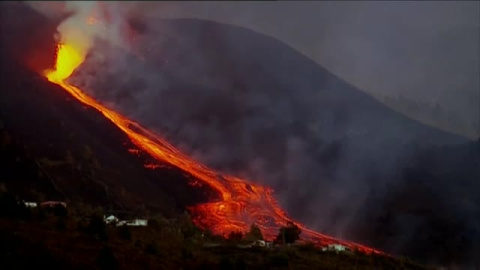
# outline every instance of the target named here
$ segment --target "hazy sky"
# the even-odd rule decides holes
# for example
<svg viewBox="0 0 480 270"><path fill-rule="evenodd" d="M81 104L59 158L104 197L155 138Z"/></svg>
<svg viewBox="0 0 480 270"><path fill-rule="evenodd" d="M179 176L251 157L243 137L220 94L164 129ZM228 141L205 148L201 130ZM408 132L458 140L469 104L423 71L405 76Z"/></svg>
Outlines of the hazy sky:
<svg viewBox="0 0 480 270"><path fill-rule="evenodd" d="M401 94L408 97L439 103L446 108L459 112L471 122L479 118L480 90L479 76L480 70L480 1L445 1L437 2L393 1L337 1L327 2L323 1L253 2L238 2L169 2L141 3L142 11L148 12L153 16L177 18L182 17L204 18L227 23L244 26L280 39L311 58L337 75L367 92L395 96Z"/></svg>
<svg viewBox="0 0 480 270"><path fill-rule="evenodd" d="M434 103L437 102L445 108L458 112L468 123L480 122L480 58L479 54L480 42L480 1L428 1L423 2L407 1L294 1L250 2L246 1L226 2L215 1L195 2L124 2L120 4L147 15L162 18L201 18L243 26L274 37L283 41L350 83L365 91L380 97L401 95Z"/></svg>

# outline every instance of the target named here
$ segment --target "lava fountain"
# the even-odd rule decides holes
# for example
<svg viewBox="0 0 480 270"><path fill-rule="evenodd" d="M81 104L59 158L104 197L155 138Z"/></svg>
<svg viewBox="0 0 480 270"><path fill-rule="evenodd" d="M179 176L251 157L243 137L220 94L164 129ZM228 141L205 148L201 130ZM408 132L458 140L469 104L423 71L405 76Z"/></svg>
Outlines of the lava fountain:
<svg viewBox="0 0 480 270"><path fill-rule="evenodd" d="M60 86L81 102L97 110L112 122L129 137L132 143L158 161L167 163L179 168L215 190L220 194L220 199L216 201L192 206L188 209L192 215L194 223L199 227L204 229L208 228L215 234L226 234L233 231L247 232L251 224L255 223L261 230L266 239L271 240L275 237L280 227L285 225L289 222L295 223L302 231L301 238L322 245L334 243L338 243L366 253L383 253L374 249L354 243L337 239L311 230L299 223L292 220L281 208L273 196L271 189L252 182L229 175L220 173L201 164L184 154L171 145L161 137L143 127L136 122L111 109L104 106L78 88L68 83L67 80L76 68L81 65L85 57L84 52L79 52L70 44L58 44L55 69L46 71L45 76L51 82ZM152 164L145 168L156 168Z"/></svg>

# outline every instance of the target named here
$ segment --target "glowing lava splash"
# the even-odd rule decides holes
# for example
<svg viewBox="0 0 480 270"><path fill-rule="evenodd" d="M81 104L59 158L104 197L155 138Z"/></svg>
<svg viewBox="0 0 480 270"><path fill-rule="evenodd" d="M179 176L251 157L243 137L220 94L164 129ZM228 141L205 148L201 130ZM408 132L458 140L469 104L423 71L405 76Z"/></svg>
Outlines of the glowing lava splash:
<svg viewBox="0 0 480 270"><path fill-rule="evenodd" d="M280 227L285 225L290 221L295 223L302 231L301 238L322 245L337 243L368 253L383 253L368 247L334 238L311 230L289 218L279 206L272 194L272 190L249 181L232 176L219 173L197 162L180 152L162 138L139 125L139 124L116 112L106 107L76 87L65 81L83 61L85 57L72 46L68 44L58 44L55 70L46 71L45 75L49 81L59 85L77 99L83 103L94 108L100 112L126 134L134 144L160 162L165 162L181 169L189 173L218 192L221 196L218 201L193 206L189 208L196 225L202 228L209 228L213 233L224 234L234 231L246 232L251 224L255 223L259 226L266 239L271 240L276 236Z"/></svg>

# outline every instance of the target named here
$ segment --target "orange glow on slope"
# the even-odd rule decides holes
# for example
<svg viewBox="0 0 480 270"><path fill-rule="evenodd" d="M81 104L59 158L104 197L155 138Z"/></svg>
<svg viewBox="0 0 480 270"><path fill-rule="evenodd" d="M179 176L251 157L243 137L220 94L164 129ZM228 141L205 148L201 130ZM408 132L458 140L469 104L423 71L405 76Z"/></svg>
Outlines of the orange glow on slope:
<svg viewBox="0 0 480 270"><path fill-rule="evenodd" d="M58 44L56 64L54 71L47 71L46 76L50 82L61 82L68 78L79 65L83 62L83 58L72 46L63 44Z"/></svg>
<svg viewBox="0 0 480 270"><path fill-rule="evenodd" d="M81 55L74 50L72 46L62 44L58 46L56 69L46 73L47 80L59 85L81 102L96 109L123 131L137 147L159 161L168 163L189 173L218 192L221 196L219 201L196 205L189 208L196 225L204 229L208 228L214 233L224 235L232 231L247 232L251 224L257 224L266 239L273 240L281 227L292 221L280 207L272 194L272 190L249 181L232 176L221 174L197 162L180 152L162 138L122 115L102 105L79 89L65 81L84 60ZM322 245L337 243L368 253L382 253L382 252L357 244L336 239L308 229L299 223L295 222L302 230L301 238Z"/></svg>

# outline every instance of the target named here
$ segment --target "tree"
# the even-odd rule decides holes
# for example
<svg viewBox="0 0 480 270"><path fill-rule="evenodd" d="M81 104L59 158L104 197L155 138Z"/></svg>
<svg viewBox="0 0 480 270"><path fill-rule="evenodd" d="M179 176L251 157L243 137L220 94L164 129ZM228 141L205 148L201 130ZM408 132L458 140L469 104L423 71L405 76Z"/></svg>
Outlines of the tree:
<svg viewBox="0 0 480 270"><path fill-rule="evenodd" d="M101 216L97 214L95 214L90 217L90 220L87 228L87 232L94 235L98 236L100 239L104 240L108 240L108 235L106 226Z"/></svg>
<svg viewBox="0 0 480 270"><path fill-rule="evenodd" d="M97 258L97 262L98 266L102 269L117 269L118 267L118 263L111 248L107 246L103 247L99 254Z"/></svg>
<svg viewBox="0 0 480 270"><path fill-rule="evenodd" d="M4 192L0 193L0 216L3 217L14 217L18 214L19 204L17 200L13 194L9 192Z"/></svg>
<svg viewBox="0 0 480 270"><path fill-rule="evenodd" d="M11 193L9 191L0 193L0 216L3 217L23 219L27 219L27 220L31 219L31 213L30 209L26 207L24 203L19 202L16 197Z"/></svg>
<svg viewBox="0 0 480 270"><path fill-rule="evenodd" d="M37 207L36 210L36 217L38 221L43 221L47 219L47 214L44 209L45 208L39 207Z"/></svg>
<svg viewBox="0 0 480 270"><path fill-rule="evenodd" d="M274 242L285 244L290 244L295 242L295 241L300 239L301 230L300 229L297 225L292 222L288 222L286 226L285 227L281 227L279 233L276 238Z"/></svg>
<svg viewBox="0 0 480 270"><path fill-rule="evenodd" d="M248 241L264 240L262 233L260 229L256 224L252 224L250 227L250 231L245 235L244 239Z"/></svg>
<svg viewBox="0 0 480 270"><path fill-rule="evenodd" d="M119 227L119 236L124 240L131 240L132 238L132 234L128 226L126 225L124 225Z"/></svg>
<svg viewBox="0 0 480 270"><path fill-rule="evenodd" d="M232 230L228 236L228 240L234 242L238 242L243 238L243 234L240 232L233 232Z"/></svg>
<svg viewBox="0 0 480 270"><path fill-rule="evenodd" d="M58 219L56 222L55 226L58 231L65 231L67 229L65 221L62 219Z"/></svg>
<svg viewBox="0 0 480 270"><path fill-rule="evenodd" d="M271 254L269 260L270 262L270 266L275 267L288 267L289 263L289 259L288 255L282 252L283 253L274 253L272 256Z"/></svg>
<svg viewBox="0 0 480 270"><path fill-rule="evenodd" d="M159 249L158 245L154 242L150 242L150 244L149 242L145 248L145 251L147 254L154 255L158 254L159 250Z"/></svg>
<svg viewBox="0 0 480 270"><path fill-rule="evenodd" d="M68 216L68 212L67 208L61 205L55 205L53 208L53 214L58 217L62 218L66 218Z"/></svg>
<svg viewBox="0 0 480 270"><path fill-rule="evenodd" d="M233 269L234 266L232 260L230 256L225 256L225 255L221 257L219 264L219 269L223 270L223 269L227 270L228 269Z"/></svg>
<svg viewBox="0 0 480 270"><path fill-rule="evenodd" d="M180 217L178 221L178 225L184 238L187 239L193 237L194 235L199 233L199 231L198 229L193 223L190 216L186 211L183 216Z"/></svg>

